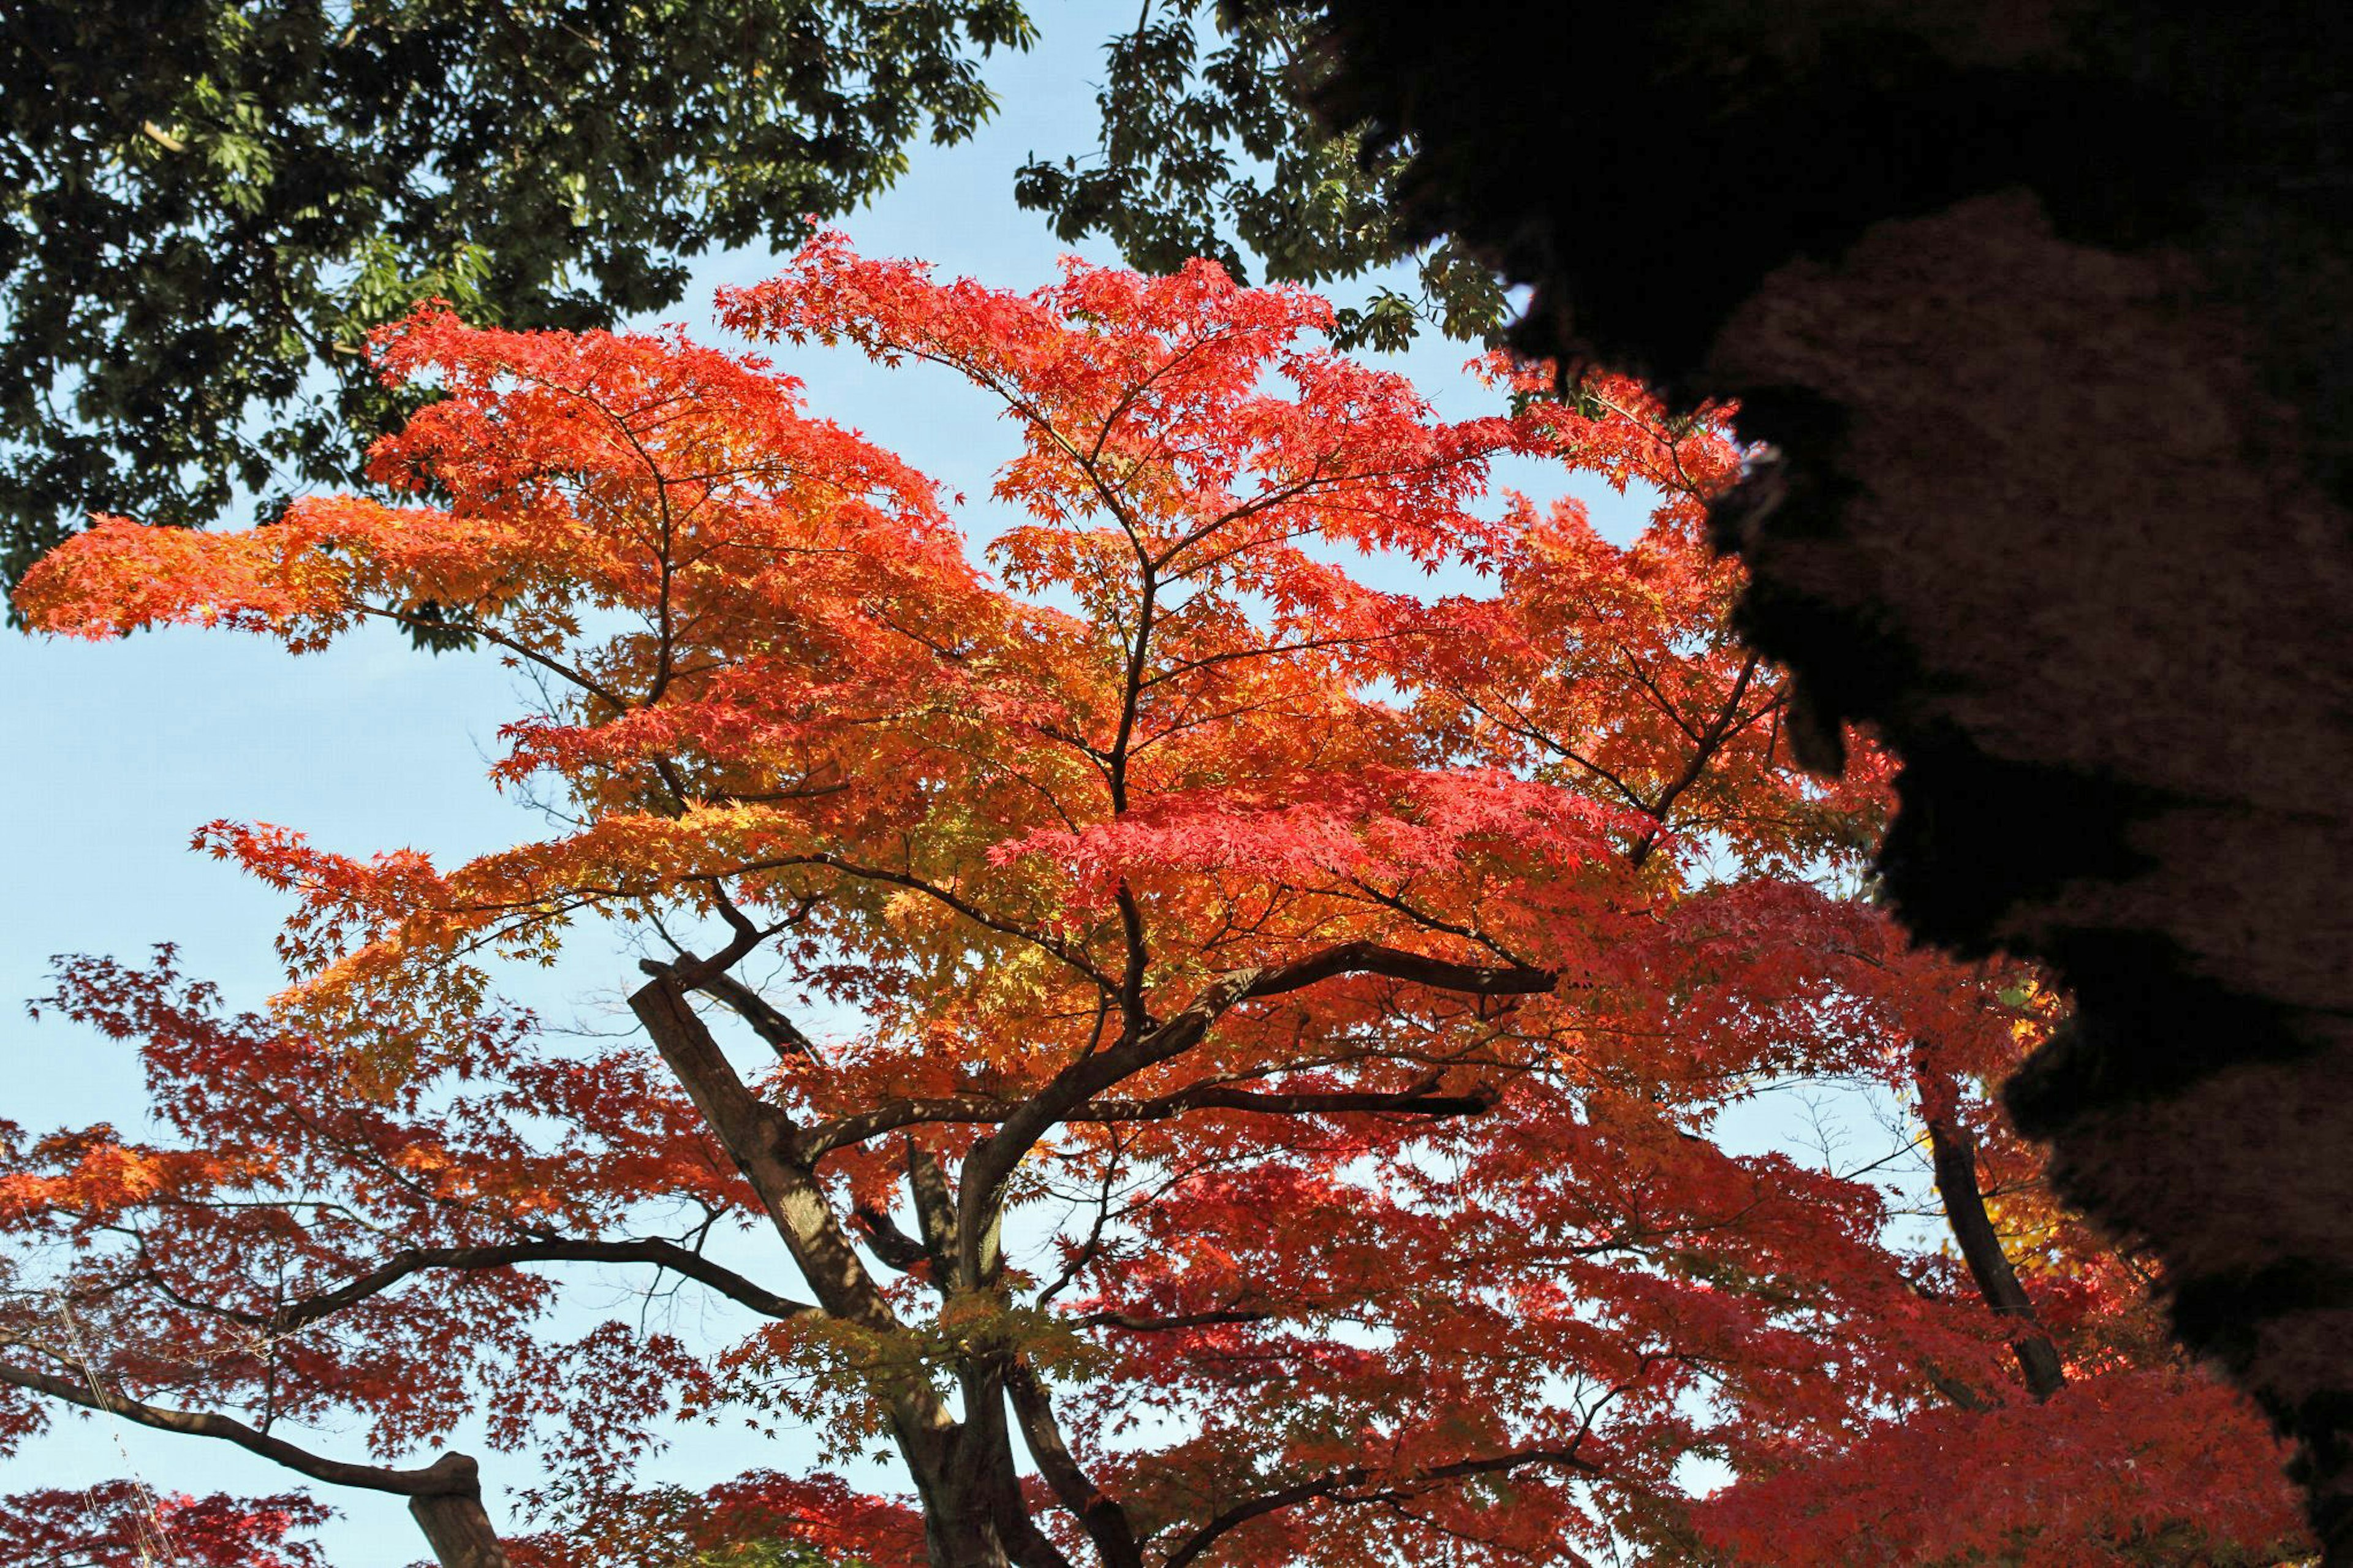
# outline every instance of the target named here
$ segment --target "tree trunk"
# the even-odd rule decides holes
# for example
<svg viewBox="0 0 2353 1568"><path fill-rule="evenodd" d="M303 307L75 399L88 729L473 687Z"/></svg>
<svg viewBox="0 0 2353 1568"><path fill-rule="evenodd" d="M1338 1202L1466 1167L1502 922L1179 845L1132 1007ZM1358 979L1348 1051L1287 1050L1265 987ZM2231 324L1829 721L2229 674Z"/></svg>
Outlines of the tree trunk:
<svg viewBox="0 0 2353 1568"><path fill-rule="evenodd" d="M1931 1110L1924 1085L1923 1111L1929 1132L1936 1184L1951 1229L1983 1299L1996 1312L2019 1322L2011 1344L2030 1391L2037 1400L2046 1399L2064 1386L2065 1378L2057 1348L2036 1322L2033 1307L2003 1248L1983 1202L1973 1143L1950 1118Z"/></svg>
<svg viewBox="0 0 2353 1568"><path fill-rule="evenodd" d="M479 1490L417 1495L410 1500L410 1510L432 1549L440 1568L510 1568L509 1561L483 1507Z"/></svg>
<svg viewBox="0 0 2353 1568"><path fill-rule="evenodd" d="M983 1478L970 1473L976 1466L952 1463L945 1473L934 1476L929 1484L919 1487L924 1521L928 1568L1011 1568L1015 1561L998 1527L997 1500Z"/></svg>
<svg viewBox="0 0 2353 1568"><path fill-rule="evenodd" d="M1038 1527L1023 1497L1006 1415L1003 1369L997 1353L981 1352L960 1371L966 1416L951 1434L898 1445L916 1479L925 1525L928 1568L1073 1568L1070 1561Z"/></svg>
<svg viewBox="0 0 2353 1568"><path fill-rule="evenodd" d="M959 1507L952 1511L935 1507L925 1510L925 1537L929 1568L1011 1568L1012 1561L986 1511Z"/></svg>

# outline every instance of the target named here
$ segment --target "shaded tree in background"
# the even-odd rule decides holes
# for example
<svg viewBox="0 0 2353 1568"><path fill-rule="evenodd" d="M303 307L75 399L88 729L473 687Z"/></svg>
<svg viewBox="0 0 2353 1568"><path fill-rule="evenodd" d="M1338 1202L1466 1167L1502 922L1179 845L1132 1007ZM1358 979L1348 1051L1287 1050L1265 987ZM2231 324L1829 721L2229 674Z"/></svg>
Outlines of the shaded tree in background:
<svg viewBox="0 0 2353 1568"><path fill-rule="evenodd" d="M367 371L366 331L437 296L477 320L530 326L595 326L679 299L689 258L711 247L803 238L807 215L844 213L897 176L911 141L961 139L992 107L978 69L989 49L1027 45L1031 29L1016 1L565 0L520 7L507 0L206 0L161 7L111 0L24 0L0 22L0 583L91 510L135 511L158 523L208 524L242 491L276 497L354 480L364 445L413 405Z"/></svg>
<svg viewBox="0 0 2353 1568"><path fill-rule="evenodd" d="M2267 1561L2294 1531L2277 1453L2246 1407L2184 1370L2146 1326L2147 1280L2050 1205L1977 1088L2046 1030L2054 1009L2025 972L1961 970L1907 950L1857 888L1882 799L1868 754L1832 789L1787 767L1784 693L1725 627L1738 574L1704 545L1704 502L1738 467L1716 414L1677 421L1619 379L1460 425L1439 422L1407 383L1321 348L1331 309L1296 289L1240 289L1207 262L1164 279L1080 266L1028 296L860 258L828 236L724 312L755 337L830 341L959 374L1003 405L1019 443L995 491L1027 514L975 565L934 486L862 438L806 416L786 377L672 337L496 332L420 313L381 338L386 367L447 390L372 458L407 502L303 500L273 526L215 536L111 521L52 553L23 585L38 625L97 637L154 622L229 623L307 647L447 605L536 682L493 777L559 796L556 836L446 868L414 850L347 858L275 827L214 823L200 840L297 899L281 946L297 979L272 1018L225 1019L166 971L69 965L59 1005L143 1049L171 1141L151 1145L98 1128L11 1146L5 1215L18 1290L0 1366L12 1434L67 1403L186 1402L249 1426L358 1415L381 1458L435 1445L470 1412L507 1448L542 1433L554 1531L515 1545L519 1563L670 1561L738 1532L942 1568L1590 1561L1630 1541L1658 1561L1871 1560L1892 1517L1923 1562L1990 1550L2026 1562ZM1918 1103L1958 1262L1908 1232L1869 1174L1734 1151L1732 1109L1778 1085L1827 1079ZM590 913L661 942L628 1006L643 1037L555 1051L488 1002L491 957L543 958ZM835 1455L894 1452L914 1497L865 1498L830 1478L749 1474L702 1496L633 1484L657 1422L672 1409L815 1427ZM601 1262L670 1270L745 1311L740 1331L699 1347L620 1324L543 1342L560 1285L520 1266ZM1575 504L1473 509L1498 453L1659 488L1661 505L1630 546L1601 541ZM66 1301L94 1345L79 1386L40 1310ZM1384 588L1365 555L1449 574L1430 595ZM1725 1463L1739 1484L1702 1504L1684 1464Z"/></svg>
<svg viewBox="0 0 2353 1568"><path fill-rule="evenodd" d="M1888 900L1922 940L2047 963L2077 1011L2007 1091L2073 1203L2162 1258L2178 1331L2255 1395L2286 1435L2331 1560L2353 1560L2353 1162L2312 1155L2353 1144L2352 770L2345 608L2353 599L2353 9L2091 0L2047 5L1679 1L1629 7L1334 1L1322 94L1335 121L1415 155L1396 188L1414 232L1451 234L1532 292L1514 341L1536 354L1641 372L1672 401L1737 398L1742 438L1770 447L1719 508L1719 538L1752 575L1743 633L1788 669L1808 755L1835 772L1845 725L1864 725L1903 765L1881 868Z"/></svg>
<svg viewBox="0 0 2353 1568"><path fill-rule="evenodd" d="M1303 106L1304 95L1324 74L1312 44L1321 28L1321 6L1283 0L1248 5L1145 0L1134 28L1109 40L1098 100L1102 133L1092 154L1031 159L1017 176L1016 200L1047 215L1058 237L1071 243L1100 233L1134 266L1171 272L1195 256L1216 258L1236 278L1321 284L1411 260L1418 291L1381 286L1367 301L1337 311L1334 335L1339 345L1398 349L1430 322L1456 340L1485 340L1503 326L1507 305L1500 279L1450 237L1410 235L1395 216L1395 181L1412 155L1409 141L1371 148L1354 133L1327 127Z"/></svg>

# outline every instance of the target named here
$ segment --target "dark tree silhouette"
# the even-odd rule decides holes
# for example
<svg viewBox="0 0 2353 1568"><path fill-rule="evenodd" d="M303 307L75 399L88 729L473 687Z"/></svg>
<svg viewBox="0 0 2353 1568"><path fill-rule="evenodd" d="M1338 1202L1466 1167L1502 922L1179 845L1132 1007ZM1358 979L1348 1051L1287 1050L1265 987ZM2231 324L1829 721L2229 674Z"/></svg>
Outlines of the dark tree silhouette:
<svg viewBox="0 0 2353 1568"><path fill-rule="evenodd" d="M1334 0L1321 104L1377 158L1402 153L1406 237L1450 233L1536 296L1515 334L1530 351L1641 370L1679 399L1737 396L1743 438L1770 444L1715 521L1754 574L1744 622L1756 645L1792 668L1809 759L1835 772L1846 723L1874 729L1903 759L1902 807L1879 859L1890 896L1915 933L1967 953L2004 949L2051 963L2075 993L2074 1022L2009 1089L2021 1124L2052 1142L2056 1174L2074 1202L2162 1256L2179 1331L2253 1391L2289 1436L2331 1561L2353 1561L2353 931L2342 911L2353 853L2353 671L2344 631L2353 591L2353 98L2342 87L2353 16L2284 5L1856 3L1448 6Z"/></svg>

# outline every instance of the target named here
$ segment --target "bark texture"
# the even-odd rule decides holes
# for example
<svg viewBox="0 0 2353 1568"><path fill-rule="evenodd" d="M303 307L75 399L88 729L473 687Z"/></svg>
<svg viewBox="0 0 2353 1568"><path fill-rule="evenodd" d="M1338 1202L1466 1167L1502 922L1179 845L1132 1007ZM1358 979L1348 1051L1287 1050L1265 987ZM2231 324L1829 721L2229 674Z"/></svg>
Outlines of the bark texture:
<svg viewBox="0 0 2353 1568"><path fill-rule="evenodd" d="M509 1568L509 1560L484 1509L478 1487L469 1489L421 1494L411 1499L410 1511L433 1551L439 1568Z"/></svg>
<svg viewBox="0 0 2353 1568"><path fill-rule="evenodd" d="M2180 1333L2253 1392L2290 1437L2330 1562L2353 1562L2353 13L2342 7L2007 0L1676 0L1656 6L1423 6L1402 0L1333 0L1326 111L1419 148L1404 199L1420 229L1458 233L1535 294L1519 344L1570 362L1593 357L1650 375L1676 398L1739 397L1741 436L1774 449L1718 510L1720 541L1751 567L1746 631L1798 676L1807 760L1835 770L1843 723L1868 724L1902 759L1901 808L1881 856L1890 894L1914 932L1968 954L2000 948L2045 961L2075 993L2075 1021L2008 1089L2020 1122L2052 1143L2055 1173L2072 1200L2163 1258Z"/></svg>

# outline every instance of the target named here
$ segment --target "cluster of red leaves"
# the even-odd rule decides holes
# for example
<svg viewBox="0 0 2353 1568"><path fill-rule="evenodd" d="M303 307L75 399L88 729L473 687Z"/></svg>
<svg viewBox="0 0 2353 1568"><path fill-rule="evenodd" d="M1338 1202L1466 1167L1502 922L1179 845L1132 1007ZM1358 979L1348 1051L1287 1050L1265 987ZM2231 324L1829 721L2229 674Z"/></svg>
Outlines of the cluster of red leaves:
<svg viewBox="0 0 2353 1568"><path fill-rule="evenodd" d="M588 1436L560 1461L637 1544L536 1537L531 1562L702 1549L743 1530L861 1554L905 1550L912 1515L828 1481L749 1478L695 1499L627 1489L648 1411L669 1405L823 1422L839 1449L894 1441L926 1496L994 1474L991 1530L1040 1532L1026 1550L1167 1566L1580 1560L1630 1540L1664 1562L1713 1551L1841 1562L1878 1530L1945 1554L2023 1541L2103 1562L2189 1521L2240 1544L2277 1535L2284 1489L2262 1458L2200 1471L2138 1463L2127 1415L2201 1411L2200 1430L2268 1457L2248 1412L2174 1375L2133 1264L2056 1211L1981 1093L2051 1022L2032 979L1910 953L1858 889L1886 780L1866 747L1835 786L1790 767L1786 693L1728 629L1736 577L1702 542L1704 502L1738 468L1722 412L1680 422L1622 380L1449 424L1399 379L1321 347L1330 308L1297 289L1240 289L1206 263L1161 279L1080 265L1027 295L934 279L824 237L723 312L744 333L948 369L999 400L1019 437L995 493L1026 515L974 560L928 482L861 437L805 414L791 379L672 337L484 332L427 311L382 340L386 373L447 392L373 459L404 503L318 499L267 529L199 537L105 522L26 574L19 607L47 629L98 636L167 621L249 626L306 649L372 619L475 638L535 679L493 777L558 786L575 827L449 868L416 850L354 858L267 826L212 824L198 841L295 897L278 1016L221 1023L164 971L71 970L61 1005L147 1050L173 1146L90 1130L10 1150L0 1227L75 1254L68 1269L121 1380L293 1420L359 1411L383 1453L432 1440L477 1401L507 1442L545 1419ZM1953 1259L1904 1234L1890 1185L1727 1145L1726 1118L1777 1084L1862 1084L1967 1136L2033 1310L2077 1386L2033 1402L2000 1318ZM487 1004L487 955L544 956L584 911L780 965L772 997L686 955L663 983L745 1017L780 1058L746 1083L686 1014L663 1044L547 1057ZM773 1320L701 1359L617 1326L554 1347L533 1331L556 1287L506 1264L589 1260L620 1238ZM1639 538L1610 542L1572 501L1477 512L1491 457L1535 456L1661 498ZM1944 1535L1888 1472L1941 1463L1995 1534ZM802 1307L687 1251L741 1227L755 1277L784 1246L817 1301ZM2037 1527L2036 1433L2101 1486ZM799 994L854 1010L858 1024L818 1047L780 1010ZM1683 1468L1698 1455L1743 1479L1696 1511ZM1438 595L1383 584L1441 567L1476 586ZM1006 1402L1044 1471L1016 1485Z"/></svg>
<svg viewBox="0 0 2353 1568"><path fill-rule="evenodd" d="M826 1563L856 1563L876 1568L901 1568L923 1562L923 1530L920 1515L902 1504L861 1494L834 1475L791 1477L756 1469L694 1494L677 1489L601 1488L586 1503L565 1510L575 1522L562 1531L518 1537L506 1543L512 1568L573 1568L581 1563L725 1563L730 1548L774 1544L802 1548Z"/></svg>
<svg viewBox="0 0 2353 1568"><path fill-rule="evenodd" d="M1734 1560L1812 1568L1985 1562L2034 1568L2072 1568L2084 1563L2271 1565L2297 1556L2303 1521L2278 1479L2288 1453L2227 1387L2201 1375L2158 1370L2110 1373L2072 1384L2044 1403L2011 1405L1980 1412L1946 1408L1883 1426L1840 1452L1799 1455L1702 1507L1698 1525L1709 1546Z"/></svg>
<svg viewBox="0 0 2353 1568"><path fill-rule="evenodd" d="M615 1321L554 1341L536 1331L556 1299L553 1280L507 1267L430 1272L395 1293L402 1262L451 1249L597 1242L662 1235L681 1211L703 1220L749 1201L682 1097L631 1052L546 1056L527 1018L480 1017L442 1045L465 1066L387 1078L318 1037L253 1015L224 1015L210 986L182 978L167 948L143 970L94 959L70 963L44 1005L140 1051L156 1135L134 1139L103 1124L31 1140L0 1126L0 1233L8 1239L0 1336L81 1384L94 1379L139 1399L234 1415L259 1430L327 1428L363 1416L368 1452L386 1458L438 1442L461 1419L482 1417L501 1447L540 1442L555 1460L607 1465L643 1448L648 1420L704 1374L670 1340Z"/></svg>
<svg viewBox="0 0 2353 1568"><path fill-rule="evenodd" d="M289 1536L323 1524L332 1512L301 1492L260 1497L155 1495L132 1482L115 1480L79 1489L53 1489L0 1497L0 1560L18 1568L148 1568L164 1562L184 1568L326 1568L326 1559L315 1545Z"/></svg>

